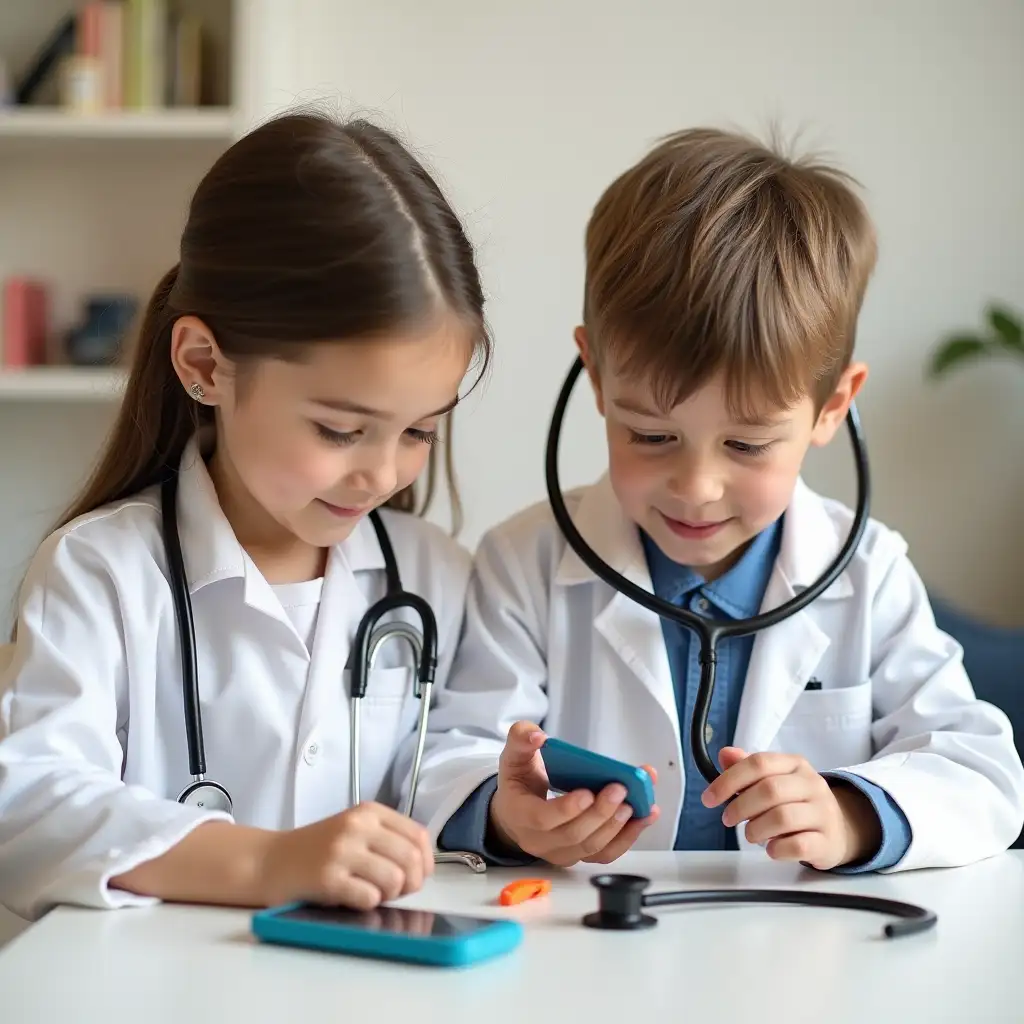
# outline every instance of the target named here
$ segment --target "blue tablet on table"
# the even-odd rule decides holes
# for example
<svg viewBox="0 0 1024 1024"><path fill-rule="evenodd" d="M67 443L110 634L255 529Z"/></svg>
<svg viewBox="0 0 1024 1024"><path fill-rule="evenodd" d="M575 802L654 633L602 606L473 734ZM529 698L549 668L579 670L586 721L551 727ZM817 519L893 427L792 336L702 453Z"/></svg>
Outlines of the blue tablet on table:
<svg viewBox="0 0 1024 1024"><path fill-rule="evenodd" d="M263 942L315 949L351 955L442 966L464 966L485 961L506 953L518 946L523 936L523 927L513 920L481 918L401 907L384 906L365 912L339 907L305 903L294 903L254 913L251 924L253 934Z"/></svg>

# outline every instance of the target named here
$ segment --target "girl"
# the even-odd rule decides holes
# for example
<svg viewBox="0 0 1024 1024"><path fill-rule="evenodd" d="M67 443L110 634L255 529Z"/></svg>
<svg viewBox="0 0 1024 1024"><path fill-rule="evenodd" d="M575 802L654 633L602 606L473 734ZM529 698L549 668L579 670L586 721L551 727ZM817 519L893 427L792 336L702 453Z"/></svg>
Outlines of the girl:
<svg viewBox="0 0 1024 1024"><path fill-rule="evenodd" d="M20 597L13 650L0 689L0 901L31 919L60 901L107 908L162 900L257 905L307 898L364 909L419 888L434 864L425 829L381 802L349 807L349 647L359 618L385 591L384 558L368 513L380 505L405 587L431 604L438 621L438 683L450 662L462 611L469 556L453 541L415 515L414 483L426 466L426 502L433 488L435 444L474 355L490 356L481 288L470 245L455 214L426 170L386 132L362 122L340 125L322 116L294 114L274 119L231 146L201 181L190 206L177 265L164 276L148 305L120 415L93 478L32 561ZM396 797L404 786L418 707L404 644L381 648L363 701L361 783L365 794ZM182 706L181 652L161 528L161 482L176 476L178 528L194 621L201 712L209 777L231 793L233 811L179 801L191 779Z"/></svg>

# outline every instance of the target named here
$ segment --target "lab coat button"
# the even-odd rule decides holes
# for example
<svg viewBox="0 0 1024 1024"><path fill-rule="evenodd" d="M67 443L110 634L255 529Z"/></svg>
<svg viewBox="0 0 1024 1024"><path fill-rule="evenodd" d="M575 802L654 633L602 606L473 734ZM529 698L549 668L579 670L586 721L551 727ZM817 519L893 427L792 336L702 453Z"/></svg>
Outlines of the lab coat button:
<svg viewBox="0 0 1024 1024"><path fill-rule="evenodd" d="M308 765L313 765L317 762L319 755L319 747L316 742L312 742L307 747L304 753L304 759Z"/></svg>

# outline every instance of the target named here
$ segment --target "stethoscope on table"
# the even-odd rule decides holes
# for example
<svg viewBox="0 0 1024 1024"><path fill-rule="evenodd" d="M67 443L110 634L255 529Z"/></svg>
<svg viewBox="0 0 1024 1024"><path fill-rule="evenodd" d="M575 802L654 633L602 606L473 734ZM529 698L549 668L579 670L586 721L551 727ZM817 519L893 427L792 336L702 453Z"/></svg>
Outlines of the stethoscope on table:
<svg viewBox="0 0 1024 1024"><path fill-rule="evenodd" d="M663 618L693 630L699 640L701 675L690 730L691 747L698 769L709 784L720 775L708 751L705 734L715 680L718 642L725 638L752 634L778 624L803 609L830 587L848 565L860 541L869 516L870 480L866 446L855 407L851 402L847 417L856 466L859 499L848 538L830 566L815 583L778 607L745 620L730 621L701 616L663 600L617 573L593 551L577 530L564 503L558 475L558 451L563 418L573 386L584 365L578 356L562 386L552 417L547 440L546 461L546 484L550 504L558 526L570 546L595 575L621 594ZM650 927L656 919L642 913L642 907L674 904L775 903L872 911L892 915L898 919L886 925L883 933L889 938L923 931L935 925L937 918L933 912L917 905L862 895L802 890L744 889L695 890L643 894L650 881L642 876L603 874L590 879L599 892L599 910L583 919L588 927L622 930Z"/></svg>
<svg viewBox="0 0 1024 1024"><path fill-rule="evenodd" d="M411 650L416 670L413 693L420 701L416 747L404 813L410 816L414 806L426 736L431 697L437 661L437 622L428 601L403 589L392 545L378 512L369 513L385 562L386 592L359 620L353 644L350 702L350 806L360 803L361 706L378 652L388 640L403 640ZM191 781L178 796L179 803L231 813L233 802L225 786L207 778L199 692L194 620L177 523L177 474L171 472L161 484L162 528L179 637L186 737ZM434 851L435 863L462 863L477 873L486 871L486 862L479 855L465 851ZM419 618L420 629L404 621L379 622L386 614L408 608Z"/></svg>

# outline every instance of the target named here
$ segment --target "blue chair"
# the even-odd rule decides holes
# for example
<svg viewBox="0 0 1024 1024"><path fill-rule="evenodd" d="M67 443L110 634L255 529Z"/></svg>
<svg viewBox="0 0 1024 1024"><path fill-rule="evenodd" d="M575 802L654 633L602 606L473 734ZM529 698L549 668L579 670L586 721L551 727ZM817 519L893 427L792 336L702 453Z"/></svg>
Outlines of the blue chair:
<svg viewBox="0 0 1024 1024"><path fill-rule="evenodd" d="M1024 758L1024 641L1024 628L1003 628L984 623L944 600L931 595L931 600L938 627L958 641L964 650L964 663L978 697L998 707L1006 713L1013 726L1015 743ZM1013 849L1024 849L1024 830L1013 844Z"/></svg>

